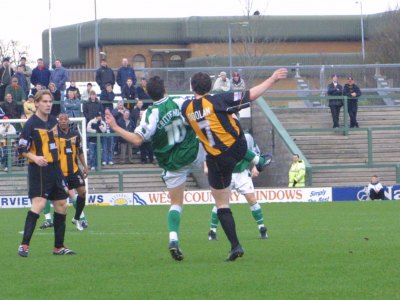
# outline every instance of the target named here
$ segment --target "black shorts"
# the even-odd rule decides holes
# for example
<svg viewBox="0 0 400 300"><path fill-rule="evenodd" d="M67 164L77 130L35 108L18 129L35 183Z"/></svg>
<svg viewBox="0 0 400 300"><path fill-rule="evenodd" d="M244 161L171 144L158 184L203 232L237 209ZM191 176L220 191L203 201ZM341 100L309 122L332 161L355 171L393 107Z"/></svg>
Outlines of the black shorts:
<svg viewBox="0 0 400 300"><path fill-rule="evenodd" d="M51 200L64 200L68 198L68 194L67 187L65 180L60 167L58 163L51 163L44 167L40 167L34 163L30 163L28 167L28 171L29 189L28 196L32 199L36 197L40 197Z"/></svg>
<svg viewBox="0 0 400 300"><path fill-rule="evenodd" d="M206 161L208 169L208 180L211 187L215 189L223 189L229 187L231 183L233 171L237 163L241 161L244 157L246 153L247 149L247 144L244 137L241 139L239 139L226 151L217 156L207 155Z"/></svg>
<svg viewBox="0 0 400 300"><path fill-rule="evenodd" d="M65 178L67 184L68 190L72 190L78 188L82 186L85 186L85 181L82 173L79 169L77 172L71 175L69 175Z"/></svg>

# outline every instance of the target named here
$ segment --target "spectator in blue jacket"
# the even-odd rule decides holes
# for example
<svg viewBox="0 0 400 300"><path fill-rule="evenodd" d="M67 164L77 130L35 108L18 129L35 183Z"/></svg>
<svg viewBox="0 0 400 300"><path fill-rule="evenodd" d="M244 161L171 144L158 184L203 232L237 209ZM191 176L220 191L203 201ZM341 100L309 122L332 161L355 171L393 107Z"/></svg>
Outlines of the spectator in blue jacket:
<svg viewBox="0 0 400 300"><path fill-rule="evenodd" d="M76 97L76 93L72 91L69 91L67 95L67 97L64 102L65 113L67 113L70 118L75 117L80 117L82 116L81 107L81 101L80 99Z"/></svg>
<svg viewBox="0 0 400 300"><path fill-rule="evenodd" d="M115 95L113 91L112 85L109 83L108 82L105 86L106 89L102 91L100 95L100 99L104 109L104 111L108 108L110 111L110 113L113 109L113 102L115 98Z"/></svg>
<svg viewBox="0 0 400 300"><path fill-rule="evenodd" d="M60 59L56 59L55 62L55 69L51 71L50 81L54 83L56 86L57 90L59 90L61 94L61 98L64 98L66 86L66 83L69 79L68 75L68 71L62 66L62 63Z"/></svg>
<svg viewBox="0 0 400 300"><path fill-rule="evenodd" d="M36 86L38 83L45 87L49 86L51 73L47 67L46 67L42 58L37 59L37 67L32 70L31 81L32 85Z"/></svg>
<svg viewBox="0 0 400 300"><path fill-rule="evenodd" d="M127 58L123 58L122 61L122 66L118 69L117 74L117 84L120 86L121 90L122 91L124 87L127 83L128 78L131 78L133 83L133 85L135 85L137 81L136 75L134 69L128 64L128 60Z"/></svg>
<svg viewBox="0 0 400 300"><path fill-rule="evenodd" d="M29 94L30 90L30 87L28 87L28 83L24 74L24 68L22 65L18 65L17 68L16 72L14 74L14 78L15 76L18 80L19 85L24 91L26 98L25 96L25 100Z"/></svg>

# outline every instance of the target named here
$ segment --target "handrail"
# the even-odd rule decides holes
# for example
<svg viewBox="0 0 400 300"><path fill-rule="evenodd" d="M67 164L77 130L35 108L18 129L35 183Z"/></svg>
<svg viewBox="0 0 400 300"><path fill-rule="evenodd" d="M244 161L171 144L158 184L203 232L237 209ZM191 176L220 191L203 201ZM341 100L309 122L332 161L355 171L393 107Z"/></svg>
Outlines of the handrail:
<svg viewBox="0 0 400 300"><path fill-rule="evenodd" d="M312 166L294 141L293 140L286 129L283 126L269 106L266 102L264 98L260 97L255 102L260 108L262 112L276 131L281 138L292 154L297 154L302 157L305 163L306 169L306 182L308 186L312 186Z"/></svg>

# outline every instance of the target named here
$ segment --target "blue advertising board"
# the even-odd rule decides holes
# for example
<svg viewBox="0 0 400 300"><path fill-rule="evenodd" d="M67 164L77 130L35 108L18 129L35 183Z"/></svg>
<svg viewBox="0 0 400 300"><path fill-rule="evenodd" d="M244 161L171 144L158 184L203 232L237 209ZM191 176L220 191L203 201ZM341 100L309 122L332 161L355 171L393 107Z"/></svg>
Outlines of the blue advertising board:
<svg viewBox="0 0 400 300"><path fill-rule="evenodd" d="M333 201L362 201L369 200L367 193L367 190L365 186L360 186L356 187L332 187L332 195ZM400 185L395 185L393 186L385 186L385 200L400 200Z"/></svg>

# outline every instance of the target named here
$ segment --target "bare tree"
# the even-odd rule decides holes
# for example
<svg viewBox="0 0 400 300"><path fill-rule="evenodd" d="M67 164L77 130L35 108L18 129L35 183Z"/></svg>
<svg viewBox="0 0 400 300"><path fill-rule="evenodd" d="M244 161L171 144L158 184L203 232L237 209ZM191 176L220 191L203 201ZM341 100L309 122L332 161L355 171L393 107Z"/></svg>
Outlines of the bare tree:
<svg viewBox="0 0 400 300"><path fill-rule="evenodd" d="M398 6L394 9L386 12L382 14L374 27L374 32L368 40L366 45L368 55L367 57L369 62L374 63L378 62L381 63L398 63L400 60L400 9Z"/></svg>
<svg viewBox="0 0 400 300"><path fill-rule="evenodd" d="M18 64L18 63L23 55L24 57L28 56L28 52L29 46L23 45L18 41L14 40L4 41L6 40L0 40L0 61L2 61L4 57L9 57L10 59L10 63L13 64Z"/></svg>

